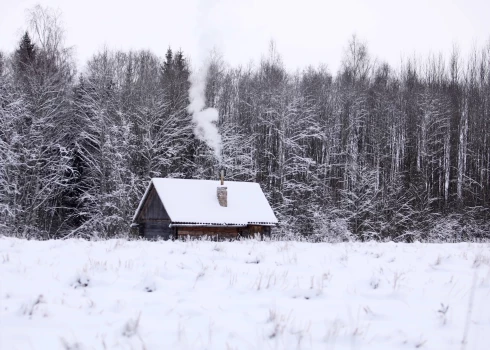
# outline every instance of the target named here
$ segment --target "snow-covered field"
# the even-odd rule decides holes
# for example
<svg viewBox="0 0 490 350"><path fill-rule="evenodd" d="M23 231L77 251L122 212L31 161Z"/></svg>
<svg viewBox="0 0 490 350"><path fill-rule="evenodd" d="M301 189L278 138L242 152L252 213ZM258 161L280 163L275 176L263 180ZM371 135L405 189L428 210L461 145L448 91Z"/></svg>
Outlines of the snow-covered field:
<svg viewBox="0 0 490 350"><path fill-rule="evenodd" d="M39 242L0 237L0 349L306 349L490 349L490 244L437 244L353 243L338 244L254 241L228 242L193 241L187 242L152 242L115 240L92 242L77 240Z"/></svg>

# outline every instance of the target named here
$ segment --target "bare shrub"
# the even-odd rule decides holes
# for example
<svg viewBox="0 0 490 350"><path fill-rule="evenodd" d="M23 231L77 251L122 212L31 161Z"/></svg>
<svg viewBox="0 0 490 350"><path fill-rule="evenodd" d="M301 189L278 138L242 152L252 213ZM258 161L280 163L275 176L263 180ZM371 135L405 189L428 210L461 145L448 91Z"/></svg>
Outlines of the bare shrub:
<svg viewBox="0 0 490 350"><path fill-rule="evenodd" d="M22 314L27 316L32 317L38 308L40 304L45 303L45 299L43 295L41 293L37 298L32 301L22 305L21 310Z"/></svg>
<svg viewBox="0 0 490 350"><path fill-rule="evenodd" d="M141 311L135 319L129 319L125 324L123 328L122 335L129 338L138 334L138 330L139 330Z"/></svg>
<svg viewBox="0 0 490 350"><path fill-rule="evenodd" d="M441 303L439 310L437 310L439 317L440 320L442 325L446 325L447 323L447 314L449 309L449 305L444 305L446 304Z"/></svg>

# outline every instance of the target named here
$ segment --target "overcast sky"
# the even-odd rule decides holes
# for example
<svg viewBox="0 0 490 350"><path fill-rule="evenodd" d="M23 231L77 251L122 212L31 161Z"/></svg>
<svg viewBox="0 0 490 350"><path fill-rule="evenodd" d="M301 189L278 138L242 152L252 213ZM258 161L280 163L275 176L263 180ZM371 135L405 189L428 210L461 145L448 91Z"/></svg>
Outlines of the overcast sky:
<svg viewBox="0 0 490 350"><path fill-rule="evenodd" d="M37 3L62 11L67 45L75 47L77 61L80 67L96 52L104 46L114 49L149 49L162 57L169 45L176 49L180 48L196 61L201 54L214 46L222 53L226 61L232 65L245 64L251 61L258 62L267 51L270 40L274 40L286 66L293 70L310 65L326 64L333 73L338 69L344 48L353 34L366 41L372 55L398 68L402 56L423 56L438 52L449 53L456 42L463 54L476 45L481 46L490 40L490 0L482 0L300 0L294 1L278 0L83 0L0 0L0 50L11 52L17 44L26 26L26 9L32 8Z"/></svg>

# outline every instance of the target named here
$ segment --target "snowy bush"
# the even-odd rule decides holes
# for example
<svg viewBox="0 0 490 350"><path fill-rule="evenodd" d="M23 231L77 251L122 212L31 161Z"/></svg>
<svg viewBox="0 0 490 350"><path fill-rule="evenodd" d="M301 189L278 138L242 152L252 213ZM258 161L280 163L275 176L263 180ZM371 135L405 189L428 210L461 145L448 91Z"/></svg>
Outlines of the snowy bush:
<svg viewBox="0 0 490 350"><path fill-rule="evenodd" d="M353 236L349 229L347 220L340 218L333 218L329 215L322 214L318 213L315 217L315 229L311 237L319 241L330 242L344 242L352 240Z"/></svg>

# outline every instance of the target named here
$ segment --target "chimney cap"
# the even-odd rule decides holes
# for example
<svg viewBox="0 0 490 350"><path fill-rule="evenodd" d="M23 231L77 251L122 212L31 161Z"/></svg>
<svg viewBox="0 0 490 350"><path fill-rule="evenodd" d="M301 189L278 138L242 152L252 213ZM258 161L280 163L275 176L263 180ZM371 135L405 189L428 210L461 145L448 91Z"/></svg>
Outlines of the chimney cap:
<svg viewBox="0 0 490 350"><path fill-rule="evenodd" d="M218 186L217 189L217 198L220 206L225 207L227 207L227 187L223 186Z"/></svg>

